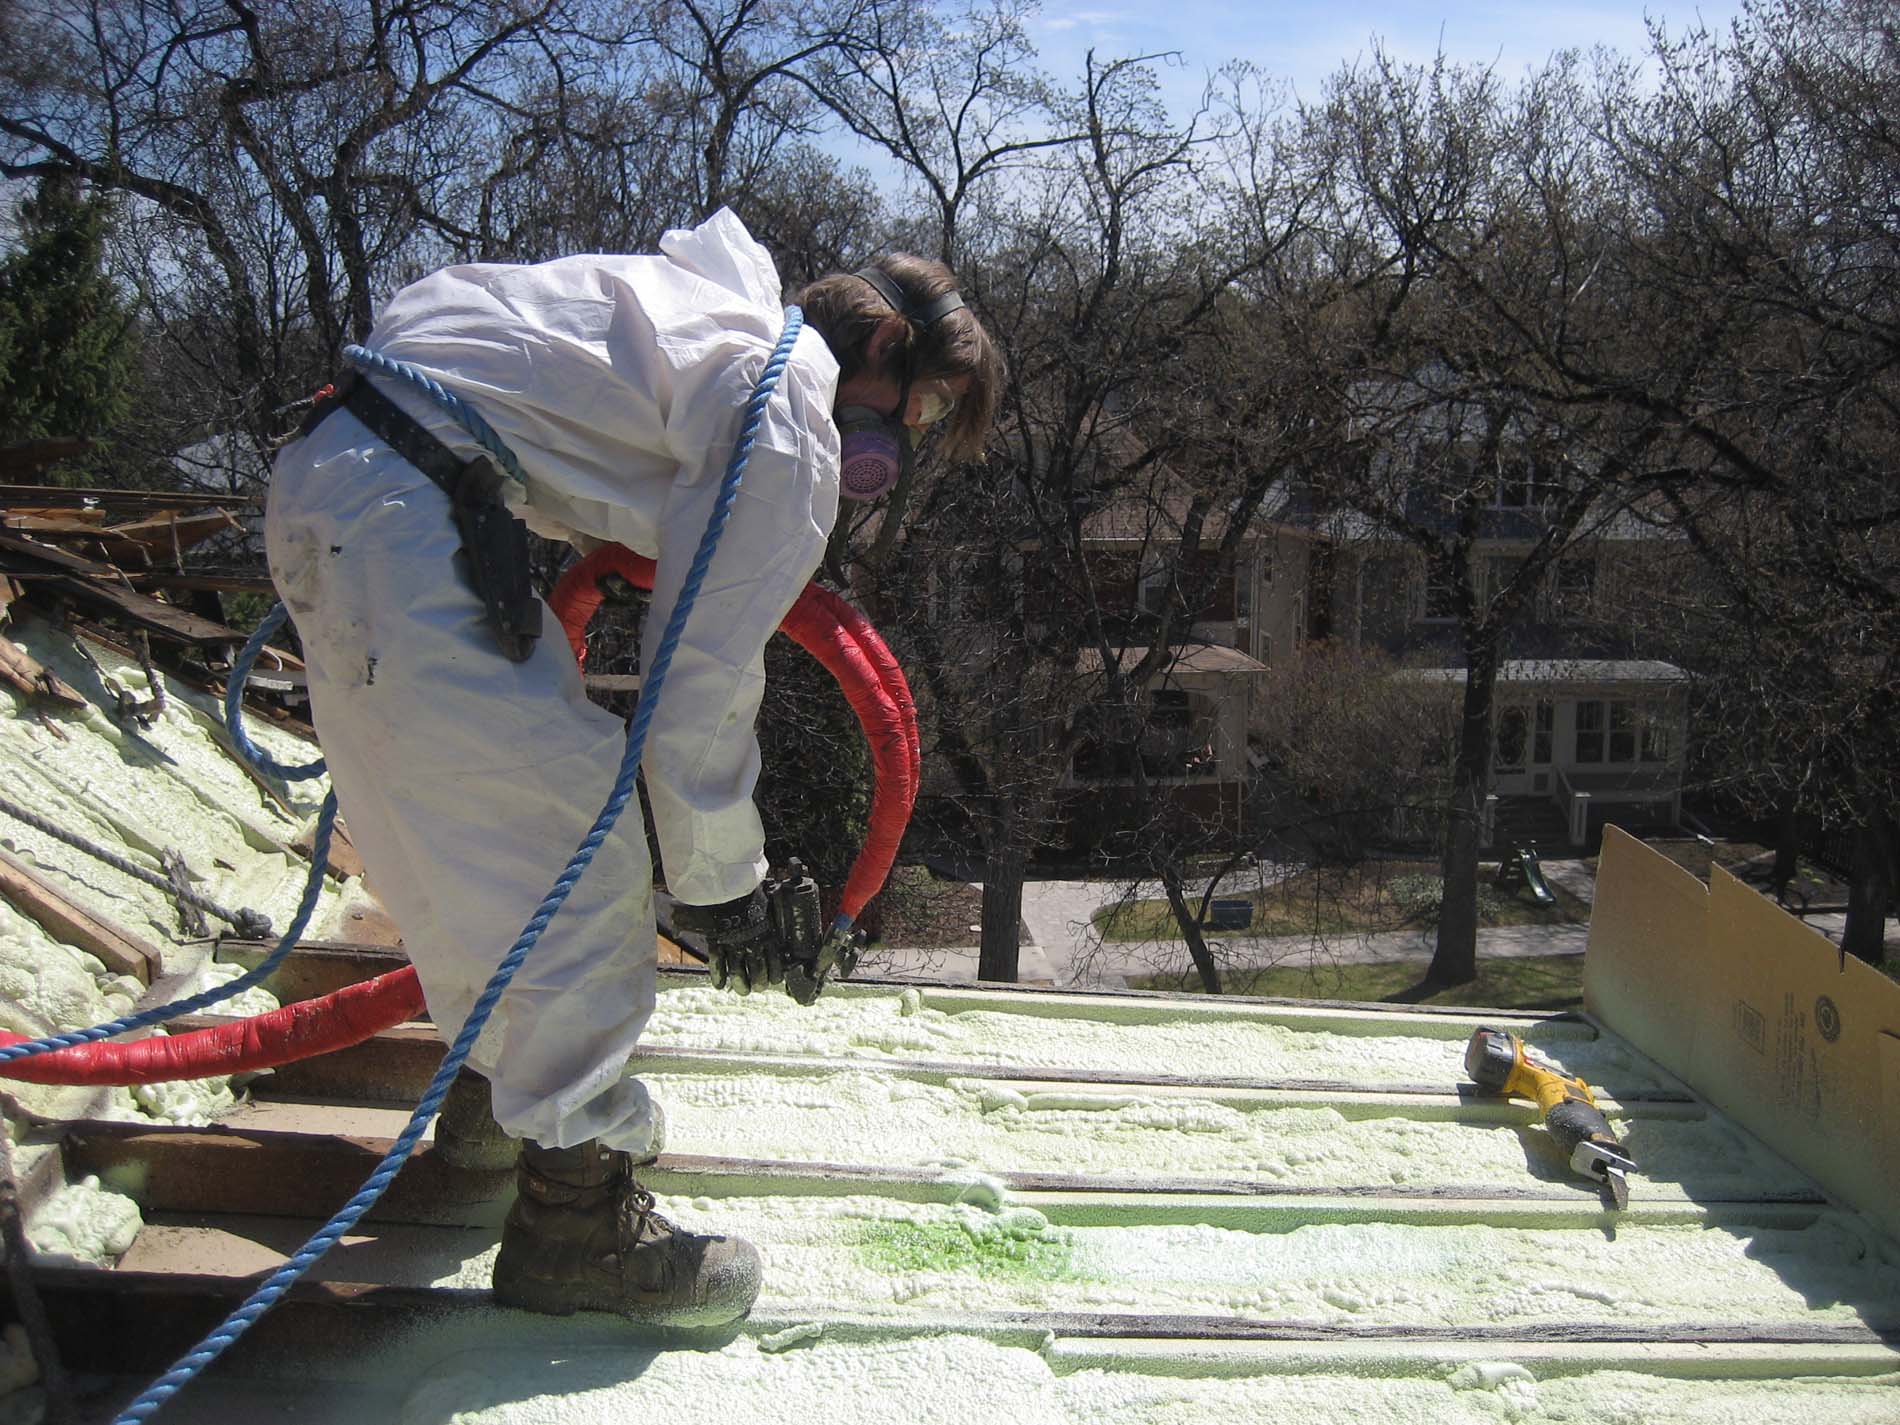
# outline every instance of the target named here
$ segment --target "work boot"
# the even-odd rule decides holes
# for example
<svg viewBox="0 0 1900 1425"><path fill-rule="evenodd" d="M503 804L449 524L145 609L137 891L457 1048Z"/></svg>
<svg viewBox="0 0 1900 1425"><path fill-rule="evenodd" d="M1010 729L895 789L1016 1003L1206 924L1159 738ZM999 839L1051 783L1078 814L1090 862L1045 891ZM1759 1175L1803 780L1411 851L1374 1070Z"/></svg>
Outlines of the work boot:
<svg viewBox="0 0 1900 1425"><path fill-rule="evenodd" d="M521 1142L500 1127L493 1116L491 1084L484 1076L464 1066L452 1082L443 1100L434 1128L435 1153L446 1165L464 1172L492 1173L505 1171L516 1165ZM653 1163L664 1149L665 1119L659 1102L650 1102L651 1134L647 1150L631 1160L636 1167Z"/></svg>
<svg viewBox="0 0 1900 1425"><path fill-rule="evenodd" d="M741 1238L685 1232L657 1212L652 1195L633 1178L630 1156L591 1141L566 1150L524 1141L517 1170L518 1195L507 1217L493 1277L494 1297L500 1304L561 1316L580 1310L613 1311L650 1325L705 1328L736 1320L748 1312L759 1291L762 1264L755 1249Z"/></svg>

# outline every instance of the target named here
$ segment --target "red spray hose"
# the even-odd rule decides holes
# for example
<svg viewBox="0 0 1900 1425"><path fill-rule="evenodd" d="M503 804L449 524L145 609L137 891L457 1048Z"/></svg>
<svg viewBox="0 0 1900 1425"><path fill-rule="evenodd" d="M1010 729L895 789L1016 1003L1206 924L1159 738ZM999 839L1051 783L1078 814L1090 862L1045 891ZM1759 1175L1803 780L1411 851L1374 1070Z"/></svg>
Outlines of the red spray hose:
<svg viewBox="0 0 1900 1425"><path fill-rule="evenodd" d="M425 1007L416 971L410 966L316 999L287 1005L273 1012L183 1034L126 1042L100 1041L0 1064L0 1077L63 1085L131 1085L256 1071L352 1046L391 1026L423 1014ZM840 911L855 919L887 877L917 794L920 747L914 705L901 670L880 636L850 604L814 584L806 588L780 627L837 678L871 743L876 777L868 837L847 878ZM603 601L599 579L617 573L643 589L652 587L654 563L618 545L607 545L587 556L564 575L550 599L579 661L585 663L584 627ZM0 1047L23 1041L23 1036L0 1033Z"/></svg>
<svg viewBox="0 0 1900 1425"><path fill-rule="evenodd" d="M0 1064L0 1075L25 1081L66 1085L128 1085L218 1076L263 1069L352 1046L397 1023L418 1017L425 1008L415 968L407 967L311 1000L290 1004L271 1012L183 1034L125 1042L99 1041ZM0 1046L23 1042L24 1036L0 1033Z"/></svg>
<svg viewBox="0 0 1900 1425"><path fill-rule="evenodd" d="M811 654L838 680L872 748L875 782L866 841L849 872L841 898L840 913L854 920L887 880L917 795L920 766L920 745L913 700L901 670L889 648L864 617L841 598L813 583L800 594L779 629ZM604 599L599 581L614 574L643 589L653 587L655 562L615 543L596 549L564 573L548 600L580 662L584 667L586 626Z"/></svg>

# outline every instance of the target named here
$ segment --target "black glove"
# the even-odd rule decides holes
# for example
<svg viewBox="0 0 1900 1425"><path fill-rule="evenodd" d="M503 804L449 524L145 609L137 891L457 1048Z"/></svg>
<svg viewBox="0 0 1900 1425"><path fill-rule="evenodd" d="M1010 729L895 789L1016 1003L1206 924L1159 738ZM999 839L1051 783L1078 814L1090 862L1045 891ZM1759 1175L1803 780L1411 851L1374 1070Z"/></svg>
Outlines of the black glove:
<svg viewBox="0 0 1900 1425"><path fill-rule="evenodd" d="M730 987L742 995L765 985L783 983L785 975L782 939L771 923L763 890L755 889L746 895L715 906L674 905L673 926L702 940L707 951L709 972L715 988Z"/></svg>

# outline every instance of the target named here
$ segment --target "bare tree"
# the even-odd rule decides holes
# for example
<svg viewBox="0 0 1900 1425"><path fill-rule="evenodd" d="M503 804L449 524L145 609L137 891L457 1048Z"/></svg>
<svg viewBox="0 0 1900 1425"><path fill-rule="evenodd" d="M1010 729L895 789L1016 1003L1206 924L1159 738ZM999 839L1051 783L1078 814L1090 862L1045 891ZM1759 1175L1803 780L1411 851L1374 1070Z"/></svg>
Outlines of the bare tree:
<svg viewBox="0 0 1900 1425"><path fill-rule="evenodd" d="M1511 641L1560 558L1659 477L1659 426L1643 413L1593 398L1561 363L1599 350L1618 328L1613 295L1595 277L1616 229L1606 219L1616 199L1591 140L1584 91L1572 61L1560 60L1507 96L1489 72L1446 65L1406 66L1377 51L1368 64L1343 72L1309 123L1310 160L1338 175L1321 228L1331 280L1352 295L1336 308L1351 348L1339 366L1349 421L1332 459L1310 482L1317 509L1345 509L1413 549L1456 632L1454 655L1465 671L1445 822L1444 901L1429 978L1438 983L1468 982L1476 973L1477 869L1498 673ZM1484 549L1502 535L1527 544L1521 559L1487 570Z"/></svg>
<svg viewBox="0 0 1900 1425"><path fill-rule="evenodd" d="M1675 491L1667 516L1703 554L1715 593L1693 611L1712 735L1721 740L1728 786L1758 810L1800 807L1852 832L1856 841L1847 947L1877 961L1894 888L1900 835L1893 812L1900 779L1900 510L1891 479L1900 444L1900 240L1893 221L1893 178L1900 148L1890 117L1900 103L1900 22L1887 4L1752 3L1726 35L1656 36L1659 88L1637 103L1624 76L1605 102L1604 141L1640 213L1619 242L1617 283L1628 295L1628 342L1598 361L1569 364L1564 373L1600 397L1649 414L1665 425L1696 481Z"/></svg>

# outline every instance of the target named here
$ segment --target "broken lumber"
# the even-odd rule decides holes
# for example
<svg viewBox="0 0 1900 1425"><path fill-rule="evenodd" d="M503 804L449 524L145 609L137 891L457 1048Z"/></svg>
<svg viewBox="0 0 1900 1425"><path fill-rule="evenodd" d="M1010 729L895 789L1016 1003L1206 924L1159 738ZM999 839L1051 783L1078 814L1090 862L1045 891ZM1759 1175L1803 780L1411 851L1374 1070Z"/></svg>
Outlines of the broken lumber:
<svg viewBox="0 0 1900 1425"><path fill-rule="evenodd" d="M161 953L148 942L81 907L13 854L0 848L0 895L57 939L96 956L115 973L133 975L149 986L161 968Z"/></svg>
<svg viewBox="0 0 1900 1425"><path fill-rule="evenodd" d="M0 635L0 679L36 701L49 701L76 710L87 708L88 702L82 695L47 669L10 639Z"/></svg>

